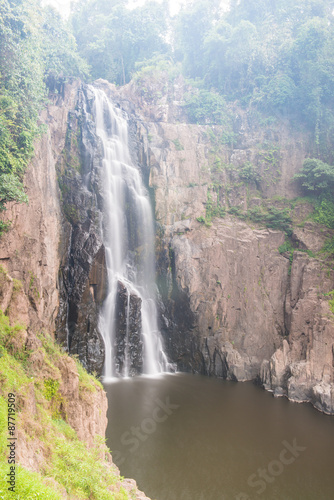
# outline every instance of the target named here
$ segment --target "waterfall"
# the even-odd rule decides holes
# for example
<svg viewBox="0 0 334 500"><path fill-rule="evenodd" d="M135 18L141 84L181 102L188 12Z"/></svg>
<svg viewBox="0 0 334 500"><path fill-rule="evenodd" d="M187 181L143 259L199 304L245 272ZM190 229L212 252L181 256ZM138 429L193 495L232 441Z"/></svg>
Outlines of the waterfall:
<svg viewBox="0 0 334 500"><path fill-rule="evenodd" d="M132 376L140 373L155 374L170 370L163 348L162 341L158 327L156 303L154 237L154 225L151 207L147 191L143 185L139 170L131 161L128 144L128 127L125 115L120 109L114 107L104 92L99 89L92 88L95 95L94 109L97 135L101 140L103 148L102 184L103 208L103 229L108 277L108 292L99 318L99 327L105 343L106 350L104 372L105 379L121 376Z"/></svg>

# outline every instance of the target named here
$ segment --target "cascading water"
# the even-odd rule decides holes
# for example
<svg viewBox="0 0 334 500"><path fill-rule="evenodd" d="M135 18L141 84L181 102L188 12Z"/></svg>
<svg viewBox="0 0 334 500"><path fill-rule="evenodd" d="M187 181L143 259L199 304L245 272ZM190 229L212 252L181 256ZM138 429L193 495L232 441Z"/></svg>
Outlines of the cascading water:
<svg viewBox="0 0 334 500"><path fill-rule="evenodd" d="M158 327L155 297L154 230L152 211L147 193L143 185L139 171L132 163L128 147L128 129L127 122L121 110L114 107L103 91L99 89L92 88L95 95L95 112L96 132L103 145L103 171L102 175L104 207L104 239L108 277L108 293L100 317L100 330L104 339L106 351L104 371L105 379L121 376L131 376L139 373L154 374L169 371L170 366L163 350L161 337Z"/></svg>

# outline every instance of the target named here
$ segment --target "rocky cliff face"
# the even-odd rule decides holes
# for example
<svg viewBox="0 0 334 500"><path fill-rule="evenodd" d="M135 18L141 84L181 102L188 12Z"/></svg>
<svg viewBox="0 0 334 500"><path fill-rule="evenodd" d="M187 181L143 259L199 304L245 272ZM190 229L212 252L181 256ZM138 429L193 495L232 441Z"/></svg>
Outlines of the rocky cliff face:
<svg viewBox="0 0 334 500"><path fill-rule="evenodd" d="M57 437L47 415L54 411L74 429L79 439L95 450L97 436L104 437L107 424L107 397L100 384L92 382L74 360L55 347L51 336L56 330L56 338L72 353L77 353L89 370L102 371L104 348L97 326L98 313L106 292L104 252L101 236L99 201L95 188L98 183L99 151L86 108L89 96L84 97L80 82L74 82L65 86L63 93L51 96L52 102L42 113L41 120L45 123L47 131L35 145L35 156L25 176L25 186L29 201L28 205L8 205L5 218L12 221L11 230L0 239L0 309L6 313L12 324L18 322L25 327L11 339L8 349L13 353L23 352L28 365L29 376L28 383L20 372L24 384L15 390L20 411L18 417L18 438L20 445L17 450L18 465L37 472L47 470L52 452L52 441ZM134 480L120 478L109 486L118 498L125 490L133 498L145 500L146 496L138 490ZM118 469L112 464L111 456L103 443L99 453L103 467L112 469L114 474L119 475ZM41 395L49 381L57 388L57 397L47 401ZM47 483L61 492L63 498L75 498L50 477Z"/></svg>
<svg viewBox="0 0 334 500"><path fill-rule="evenodd" d="M53 331L57 314L59 297L58 290L58 272L60 261L59 251L58 247L61 234L61 212L59 200L58 184L56 174L56 163L64 147L67 127L67 117L70 110L74 109L77 98L78 85L67 86L63 97L54 97L53 103L42 113L41 119L47 126L47 132L36 145L34 158L26 174L25 181L26 190L29 200L28 205L11 204L4 215L13 222L10 231L3 236L0 241L0 262L12 279L20 281L21 285L16 282L10 284L7 290L3 291L3 298L2 309L8 311L10 317L20 321L29 328Z"/></svg>
<svg viewBox="0 0 334 500"><path fill-rule="evenodd" d="M63 151L68 123L68 115L75 107L77 101L78 83L66 86L63 97L54 97L54 101L43 113L41 118L47 126L47 132L35 146L35 156L25 176L25 186L29 201L29 205L13 205L8 207L6 217L13 222L11 229L0 241L1 278L0 283L0 307L9 317L12 323L19 321L25 328L20 337L26 349L33 352L31 362L34 369L34 375L42 380L53 377L60 382L62 396L66 402L66 419L82 438L91 446L96 434L105 435L107 401L104 393L100 388L89 402L79 394L79 378L74 361L69 358L59 358L56 373L46 364L40 349L42 343L36 333L47 335L54 332L59 302L58 273L60 262L59 242L62 234L59 191L56 173L56 164ZM37 443L29 443L25 429L21 429L19 462L30 469L38 470L39 461L43 461L43 456L36 454ZM26 411L35 413L34 392L29 390L21 402Z"/></svg>
<svg viewBox="0 0 334 500"><path fill-rule="evenodd" d="M121 281L118 281L117 291L116 308L115 317L116 315L116 325L115 329L116 335L115 341L116 351L116 363L117 373L124 373L125 362L129 363L128 372L131 377L143 373L143 358L142 354L143 348L143 343L141 333L142 320L141 319L141 298L135 294L129 292Z"/></svg>
<svg viewBox="0 0 334 500"><path fill-rule="evenodd" d="M190 370L233 380L256 380L277 395L285 395L294 401L310 401L320 410L333 414L334 318L326 295L334 288L332 265L319 254L317 258L311 257L304 251L318 253L332 232L306 221L312 208L302 200L290 205L288 200L300 195L292 177L300 169L308 151L308 138L291 130L287 126L258 128L247 113L235 110L234 117L235 145L231 146L223 141L225 127L192 125L185 123L184 110L180 104L184 90L183 80L170 83L163 96L159 95L160 81L149 79L141 87L133 83L119 91L105 82L98 82L129 114L139 146L136 153L154 196L157 225L157 277L160 294L161 327L169 355L181 370ZM278 248L286 241L284 232L228 215L221 217L229 209L241 217L249 210L284 210L287 206L292 209L293 229L292 240L297 248L293 254L279 253ZM258 175L246 175L255 171Z"/></svg>
<svg viewBox="0 0 334 500"><path fill-rule="evenodd" d="M63 229L60 271L60 305L57 321L57 340L68 347L69 353L78 355L81 362L91 372L101 373L104 361L104 344L98 328L98 317L100 309L106 295L107 283L104 246L102 240L102 216L99 195L101 156L99 143L95 134L95 126L91 119L90 102L92 98L87 87L79 89L76 106L69 114L65 144L57 163L57 172L61 195L63 219L62 224Z"/></svg>

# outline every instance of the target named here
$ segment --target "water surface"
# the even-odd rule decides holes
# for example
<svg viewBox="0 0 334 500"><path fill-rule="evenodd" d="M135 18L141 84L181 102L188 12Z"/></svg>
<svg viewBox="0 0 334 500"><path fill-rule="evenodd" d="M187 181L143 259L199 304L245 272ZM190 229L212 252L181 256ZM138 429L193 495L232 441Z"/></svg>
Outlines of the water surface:
<svg viewBox="0 0 334 500"><path fill-rule="evenodd" d="M139 487L153 500L251 500L255 499L272 500L331 500L334 496L334 418L322 414L309 405L292 403L283 398L277 398L250 383L235 383L187 374L179 374L150 378L123 379L105 386L109 401L107 439L115 460L123 476L135 478Z"/></svg>

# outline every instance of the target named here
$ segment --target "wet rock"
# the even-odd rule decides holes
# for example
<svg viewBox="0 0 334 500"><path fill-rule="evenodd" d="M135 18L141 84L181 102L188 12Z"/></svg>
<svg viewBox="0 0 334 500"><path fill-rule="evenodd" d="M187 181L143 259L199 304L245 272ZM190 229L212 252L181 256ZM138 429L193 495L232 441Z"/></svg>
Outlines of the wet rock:
<svg viewBox="0 0 334 500"><path fill-rule="evenodd" d="M101 157L98 140L94 132L95 128L88 111L92 96L85 86L79 93L76 112L69 115L65 149L57 166L59 183L62 194L62 208L64 217L63 256L60 268L60 306L57 320L57 340L67 346L70 353L77 354L84 367L89 371L101 374L104 361L104 344L99 328L98 316L107 292L107 274L102 236L102 215L100 207L101 203L99 192Z"/></svg>
<svg viewBox="0 0 334 500"><path fill-rule="evenodd" d="M131 376L140 375L143 371L143 341L141 335L142 322L141 313L141 297L128 290L122 282L118 281L117 288L117 293L115 315L115 338L114 347L116 355L116 363L117 373L120 374Z"/></svg>

